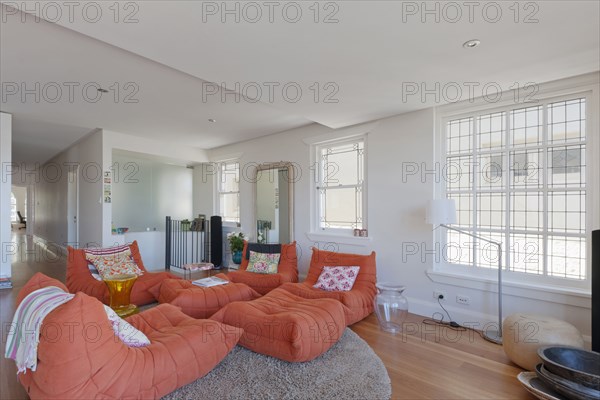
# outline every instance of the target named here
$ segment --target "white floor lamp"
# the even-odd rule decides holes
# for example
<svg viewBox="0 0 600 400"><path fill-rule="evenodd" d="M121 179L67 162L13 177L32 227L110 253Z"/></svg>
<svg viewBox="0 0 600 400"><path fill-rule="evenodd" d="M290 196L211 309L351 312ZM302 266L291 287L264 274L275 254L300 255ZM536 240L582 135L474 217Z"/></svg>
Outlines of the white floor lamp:
<svg viewBox="0 0 600 400"><path fill-rule="evenodd" d="M427 209L426 222L435 226L439 225L451 230L461 233L497 246L498 252L498 330L488 330L483 332L483 337L489 341L498 344L502 344L502 250L501 243L484 238L463 230L448 225L457 223L455 203L453 199L437 199L430 201Z"/></svg>

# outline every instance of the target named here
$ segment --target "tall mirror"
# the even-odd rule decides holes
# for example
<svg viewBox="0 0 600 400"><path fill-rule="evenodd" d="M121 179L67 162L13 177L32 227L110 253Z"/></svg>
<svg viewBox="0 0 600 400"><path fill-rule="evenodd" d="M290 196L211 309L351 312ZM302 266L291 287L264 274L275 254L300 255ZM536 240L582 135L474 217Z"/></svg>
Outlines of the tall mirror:
<svg viewBox="0 0 600 400"><path fill-rule="evenodd" d="M257 243L288 243L293 241L293 192L295 173L293 165L287 162L260 164L256 169L255 190L255 231Z"/></svg>

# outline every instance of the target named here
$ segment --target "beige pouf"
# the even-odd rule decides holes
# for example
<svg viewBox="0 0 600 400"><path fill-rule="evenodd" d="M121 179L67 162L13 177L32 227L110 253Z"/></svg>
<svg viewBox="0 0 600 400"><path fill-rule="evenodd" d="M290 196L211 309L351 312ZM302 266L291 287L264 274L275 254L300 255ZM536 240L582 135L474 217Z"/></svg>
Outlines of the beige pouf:
<svg viewBox="0 0 600 400"><path fill-rule="evenodd" d="M502 326L503 332L503 347L506 354L514 363L527 370L531 371L535 370L536 365L542 362L537 353L537 349L542 346L554 345L569 346L583 348L584 344L582 336L576 327L564 321L549 317L538 315L516 313L509 316L505 319Z"/></svg>

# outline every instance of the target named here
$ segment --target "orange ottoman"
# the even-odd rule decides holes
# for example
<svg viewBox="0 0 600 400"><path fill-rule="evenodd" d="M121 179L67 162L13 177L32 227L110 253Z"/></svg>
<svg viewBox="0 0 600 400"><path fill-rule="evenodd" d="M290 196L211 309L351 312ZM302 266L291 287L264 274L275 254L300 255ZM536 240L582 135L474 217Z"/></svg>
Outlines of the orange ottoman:
<svg viewBox="0 0 600 400"><path fill-rule="evenodd" d="M192 317L200 319L208 318L224 306L235 301L245 301L257 299L261 295L243 283L229 283L222 285L205 288L192 284L191 281L176 279L166 279L161 286L158 298L159 303L167 303L181 308L182 312Z"/></svg>
<svg viewBox="0 0 600 400"><path fill-rule="evenodd" d="M291 362L303 362L312 360L325 352L340 339L346 326L344 305L335 299L304 299L281 289L275 289L259 299L248 302L237 302L229 304L213 315L211 319L244 329L244 333L240 339L239 344L253 351Z"/></svg>

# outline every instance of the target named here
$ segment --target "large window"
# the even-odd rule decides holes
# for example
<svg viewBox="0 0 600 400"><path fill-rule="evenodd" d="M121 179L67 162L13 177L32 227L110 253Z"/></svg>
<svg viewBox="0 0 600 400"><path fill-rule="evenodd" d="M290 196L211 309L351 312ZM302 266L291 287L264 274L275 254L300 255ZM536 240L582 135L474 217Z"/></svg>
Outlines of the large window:
<svg viewBox="0 0 600 400"><path fill-rule="evenodd" d="M13 193L11 191L11 199L10 203L11 209L11 220L12 222L16 222L18 221L17 214L17 202L15 197Z"/></svg>
<svg viewBox="0 0 600 400"><path fill-rule="evenodd" d="M473 233L502 243L504 265L508 270L533 275L584 281L589 278L586 263L586 195L589 188L586 184L586 97L537 102L535 105L507 108L462 116L445 122L446 196L455 200L457 211L458 226ZM448 262L476 268L497 268L497 248L454 231L446 231L447 245L445 249Z"/></svg>
<svg viewBox="0 0 600 400"><path fill-rule="evenodd" d="M232 223L239 224L240 222L239 190L240 172L239 163L236 161L227 161L219 163L219 169L217 187L219 211L224 223Z"/></svg>
<svg viewBox="0 0 600 400"><path fill-rule="evenodd" d="M351 140L331 142L316 147L317 171L318 226L319 230L348 231L355 229L366 229L366 214L365 210L366 202L365 167L365 138L358 138Z"/></svg>

